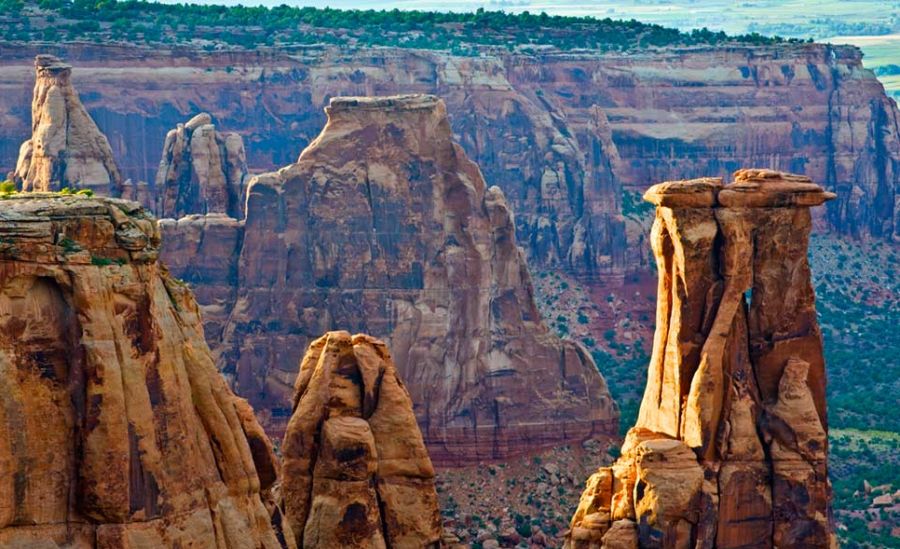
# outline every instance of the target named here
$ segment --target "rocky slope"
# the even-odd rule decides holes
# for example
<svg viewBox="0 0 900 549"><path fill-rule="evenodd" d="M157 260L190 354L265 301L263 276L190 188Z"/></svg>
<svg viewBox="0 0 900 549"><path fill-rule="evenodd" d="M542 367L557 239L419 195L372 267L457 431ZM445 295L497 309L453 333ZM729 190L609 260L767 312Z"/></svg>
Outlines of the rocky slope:
<svg viewBox="0 0 900 549"><path fill-rule="evenodd" d="M658 184L644 195L658 207L651 240L660 275L657 308L657 327L644 397L635 426L628 432L619 461L591 476L574 517L567 545L572 548L657 546L662 547L834 547L831 493L827 470L827 426L824 359L807 256L811 221L810 208L835 197L805 177L764 170L741 170L729 186L714 178Z"/></svg>
<svg viewBox="0 0 900 549"><path fill-rule="evenodd" d="M324 120L321 112L331 96L421 92L435 94L446 100L456 138L493 184L501 186L517 214L519 241L537 264L564 265L570 272L591 276L642 270L648 260L639 232L621 217L623 189L642 190L653 181L726 174L745 164L804 173L839 195L827 208L828 223L844 233L895 238L899 233L897 193L900 151L897 108L871 73L863 69L858 49L815 44L701 47L635 52L630 54L581 52L530 54L499 51L479 57L459 57L433 51L310 47L287 51L269 50L208 53L185 47L150 52L134 47L63 44L58 47L84 70L79 84L89 109L109 136L126 175L136 181L153 179L167 130L202 109L244 136L251 167L269 169L289 163L316 136ZM36 46L5 45L0 71L6 92L0 96L0 116L7 131L0 141L0 157L10 164L22 138L28 135L29 121L21 106L29 103L28 92L19 83L27 80Z"/></svg>
<svg viewBox="0 0 900 549"><path fill-rule="evenodd" d="M247 403L230 392L215 367L203 337L198 308L187 288L169 276L157 261L160 236L153 218L136 203L120 200L44 194L4 195L0 208L0 547L273 547L294 546L289 532L282 532L278 520L270 521L271 491L279 470L270 444Z"/></svg>
<svg viewBox="0 0 900 549"><path fill-rule="evenodd" d="M285 422L300 353L310 340L327 330L341 328L367 332L385 339L409 388L432 459L444 463L496 458L615 430L617 411L590 356L580 347L551 335L536 309L529 274L516 241L513 220L501 190L486 186L479 170L453 141L443 102L432 96L401 96L388 98L332 100L327 126L297 162L275 173L257 176L249 183L246 221L231 261L236 267L236 292L227 295L225 244L220 251L203 234L221 225L201 216L163 225L173 248L198 250L195 264L209 267L197 282L223 291L204 313L210 325L207 333L222 333L218 359L237 390L257 406L274 412L267 422L276 429Z"/></svg>
<svg viewBox="0 0 900 549"><path fill-rule="evenodd" d="M442 535L434 471L413 413L410 397L398 375L387 347L381 342L365 335L350 336L348 332L331 332L312 342L303 358L295 386L293 412L283 443L285 516L294 530L298 547L343 548L393 547L413 549L440 546Z"/></svg>
<svg viewBox="0 0 900 549"><path fill-rule="evenodd" d="M57 191L63 188L96 190L105 194L117 195L120 191L122 182L109 144L82 104L71 82L71 66L52 55L37 55L34 63L36 75L31 110L31 137L21 145L13 179L25 191Z"/></svg>

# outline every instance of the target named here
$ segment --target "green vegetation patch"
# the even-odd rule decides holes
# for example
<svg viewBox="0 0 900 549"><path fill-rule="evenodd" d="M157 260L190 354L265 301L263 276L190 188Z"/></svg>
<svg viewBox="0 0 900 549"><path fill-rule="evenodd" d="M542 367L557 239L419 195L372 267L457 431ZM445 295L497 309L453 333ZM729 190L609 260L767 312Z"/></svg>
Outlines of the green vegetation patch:
<svg viewBox="0 0 900 549"><path fill-rule="evenodd" d="M565 50L586 48L604 51L617 51L666 46L712 45L725 43L764 44L801 41L752 33L735 36L703 29L684 32L654 24L585 16L570 16L478 10L474 12L450 13L409 10L342 10L287 6L267 7L229 6L202 4L161 4L137 0L41 0L24 2L20 0L0 0L0 14L14 19L1 31L7 40L90 40L99 42L118 41L143 44L192 42L210 49L224 46L251 49L261 46L282 46L320 44L338 44L356 46L389 46L426 49L448 50L458 54L477 54L478 47L495 46L510 48L529 45L550 45Z"/></svg>

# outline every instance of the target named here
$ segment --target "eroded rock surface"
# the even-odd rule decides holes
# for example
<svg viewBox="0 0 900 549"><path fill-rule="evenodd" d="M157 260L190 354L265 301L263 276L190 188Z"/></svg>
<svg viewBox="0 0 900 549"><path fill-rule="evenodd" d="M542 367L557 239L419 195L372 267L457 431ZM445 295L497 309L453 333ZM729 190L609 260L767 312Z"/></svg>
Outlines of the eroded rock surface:
<svg viewBox="0 0 900 549"><path fill-rule="evenodd" d="M283 443L285 516L296 536L297 546L305 548L385 548L416 549L439 546L442 532L433 468L412 410L412 401L397 373L387 348L382 342L365 335L350 336L348 332L331 332L311 343L302 361L295 385L293 412Z"/></svg>
<svg viewBox="0 0 900 549"><path fill-rule="evenodd" d="M247 176L246 154L241 136L235 133L224 133L217 131L209 114L201 113L167 133L155 182L159 217L178 218L191 214L222 213L234 218L242 218L243 197Z"/></svg>
<svg viewBox="0 0 900 549"><path fill-rule="evenodd" d="M293 545L292 535L282 529L272 490L279 468L269 442L246 401L233 395L217 370L203 337L198 309L188 288L170 277L157 261L160 236L154 219L136 203L115 199L25 193L6 198L0 205L0 547L143 547L276 548Z"/></svg>
<svg viewBox="0 0 900 549"><path fill-rule="evenodd" d="M38 55L35 59L36 78L31 109L32 120L31 137L21 145L14 175L15 181L26 191L57 191L63 188L95 190L103 194L118 195L121 191L122 182L108 141L82 104L71 82L71 66L52 55Z"/></svg>
<svg viewBox="0 0 900 549"><path fill-rule="evenodd" d="M278 171L253 178L248 187L247 212L239 256L236 296L220 295L219 306L204 311L208 322L222 329L220 363L239 391L259 409L272 409L271 427L284 429L300 350L320 334L335 328L369 333L388 342L407 386L433 460L441 462L470 462L476 459L496 459L540 447L614 431L618 413L589 354L575 343L561 340L548 330L535 306L533 288L522 252L517 247L512 215L499 187L487 187L478 168L453 141L443 102L433 96L399 96L387 98L337 98L330 103L328 125L297 162Z"/></svg>
<svg viewBox="0 0 900 549"><path fill-rule="evenodd" d="M656 332L646 388L637 423L628 433L620 458L611 468L603 468L591 477L573 520L567 548L622 547L620 540L636 531L630 547L834 547L827 465L827 434L824 361L807 258L811 208L835 197L805 177L766 170L740 170L729 185L712 178L664 183L650 188L644 198L658 206L651 241L660 274Z"/></svg>

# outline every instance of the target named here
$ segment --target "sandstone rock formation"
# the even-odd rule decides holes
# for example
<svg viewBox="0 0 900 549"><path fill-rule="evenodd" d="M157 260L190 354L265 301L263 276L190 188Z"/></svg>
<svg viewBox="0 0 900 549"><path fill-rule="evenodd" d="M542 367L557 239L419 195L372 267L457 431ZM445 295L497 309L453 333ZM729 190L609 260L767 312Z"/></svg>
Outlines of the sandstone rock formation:
<svg viewBox="0 0 900 549"><path fill-rule="evenodd" d="M62 188L89 189L105 194L119 195L122 182L108 141L98 128L84 107L70 81L72 67L53 55L38 55L34 62L36 75L31 112L31 138L21 145L14 175L16 181L24 191L57 191Z"/></svg>
<svg viewBox="0 0 900 549"><path fill-rule="evenodd" d="M658 206L651 241L660 274L656 333L646 389L637 422L627 435L620 458L611 468L603 468L590 478L572 522L568 548L614 547L610 537L630 536L630 547L833 547L827 459L827 433L824 360L807 257L812 207L835 197L805 177L764 170L740 170L728 186L715 178L670 182L651 187L644 198Z"/></svg>
<svg viewBox="0 0 900 549"><path fill-rule="evenodd" d="M203 337L197 306L188 288L172 278L157 262L159 235L154 219L136 203L115 199L25 193L5 198L0 209L0 547L148 547L273 548L294 546L289 528L283 527L271 493L279 468L269 442L247 403L231 392L215 367Z"/></svg>
<svg viewBox="0 0 900 549"><path fill-rule="evenodd" d="M386 346L374 338L342 332L331 332L311 343L302 361L295 385L293 411L283 443L285 516L296 537L297 546L307 548L370 548L385 547L414 549L439 546L441 538L441 518L434 481L434 471L413 413L410 397L398 375Z"/></svg>
<svg viewBox="0 0 900 549"><path fill-rule="evenodd" d="M179 218L189 214L223 213L235 218L242 218L243 196L247 175L246 155L241 137L235 133L222 133L217 131L209 114L201 113L168 132L155 182L155 189L159 200L158 216L169 218Z"/></svg>
<svg viewBox="0 0 900 549"><path fill-rule="evenodd" d="M628 231L623 214L623 190L644 191L648 182L727 174L741 166L754 165L805 174L839 195L827 208L829 225L843 233L900 239L900 132L900 113L872 72L863 68L861 52L855 47L823 44L725 45L718 47L665 48L639 52L496 52L476 58L414 49L311 47L281 50L205 52L180 46L170 50L79 43L56 46L79 63L78 85L91 112L102 121L126 176L136 181L153 181L166 132L200 107L245 137L251 166L272 170L289 163L318 135L324 121L322 110L332 96L432 93L445 99L457 139L491 183L501 186L517 216L519 241L532 260L590 276L642 272L648 258L639 231ZM38 46L6 44L0 61L1 111L6 132L0 138L0 156L9 166L30 123L19 114L25 101L19 84L26 76Z"/></svg>
<svg viewBox="0 0 900 549"><path fill-rule="evenodd" d="M535 306L533 290L523 255L516 246L514 223L501 190L487 187L478 169L453 141L443 102L430 95L370 99L334 98L329 109L329 121L319 137L291 166L253 178L249 185L244 233L220 247L207 248L207 238L178 236L212 230L212 226L197 218L164 226L172 250L196 251L191 266L182 261L174 272L179 276L190 270L216 290L204 312L211 333L221 333L220 366L256 408L273 410L269 425L277 432L284 428L300 351L322 332L340 328L369 333L389 342L401 376L406 380L432 459L442 463L499 458L543 446L615 431L618 413L590 356L582 347L550 334ZM235 294L227 293L226 266L232 241L239 245Z"/></svg>

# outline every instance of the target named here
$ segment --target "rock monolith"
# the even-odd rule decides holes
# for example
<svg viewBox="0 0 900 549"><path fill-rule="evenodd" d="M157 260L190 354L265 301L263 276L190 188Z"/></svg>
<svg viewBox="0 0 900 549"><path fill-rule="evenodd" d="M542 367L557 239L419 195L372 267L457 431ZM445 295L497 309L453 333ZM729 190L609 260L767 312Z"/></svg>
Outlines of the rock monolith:
<svg viewBox="0 0 900 549"><path fill-rule="evenodd" d="M63 188L78 189L90 189L106 195L118 196L122 189L122 181L108 141L82 104L71 82L72 67L53 55L38 55L35 59L36 78L32 102L32 137L22 144L14 174L15 180L24 191L58 191Z"/></svg>
<svg viewBox="0 0 900 549"><path fill-rule="evenodd" d="M823 350L807 256L811 219L809 209L835 197L805 177L766 170L740 170L729 185L716 177L663 183L650 188L643 197L657 206L651 241L659 272L656 332L646 388L637 422L627 435L619 461L591 476L572 522L566 546L573 549L609 547L834 547L831 510L831 492L827 472L827 428Z"/></svg>
<svg viewBox="0 0 900 549"><path fill-rule="evenodd" d="M189 214L226 214L235 219L242 218L244 193L248 171L242 138L237 133L224 133L217 130L209 114L201 113L167 133L155 184L159 216L177 219Z"/></svg>
<svg viewBox="0 0 900 549"><path fill-rule="evenodd" d="M441 518L435 486L435 474L412 410L412 401L397 372L387 347L380 341L365 335L350 336L348 332L331 332L312 342L303 358L295 386L293 411L283 443L285 516L295 534L298 548L383 548L418 549L439 546L441 538Z"/></svg>

